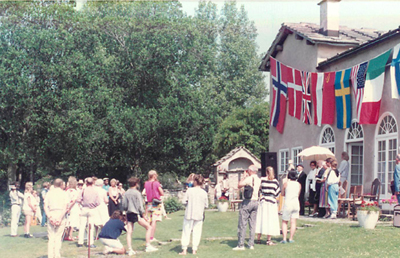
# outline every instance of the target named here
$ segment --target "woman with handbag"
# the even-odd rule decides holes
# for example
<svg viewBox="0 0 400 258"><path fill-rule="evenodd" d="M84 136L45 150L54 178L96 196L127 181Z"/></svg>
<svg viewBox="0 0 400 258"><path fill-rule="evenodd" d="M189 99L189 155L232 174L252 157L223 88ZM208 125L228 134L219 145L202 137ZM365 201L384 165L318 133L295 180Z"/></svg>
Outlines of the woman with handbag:
<svg viewBox="0 0 400 258"><path fill-rule="evenodd" d="M146 214L148 218L152 228L151 236L150 237L152 243L157 241L154 236L156 229L156 224L158 221L162 221L161 198L164 194L163 190L160 183L157 179L158 175L155 170L150 170L148 174L148 181L146 181L144 186L146 193Z"/></svg>

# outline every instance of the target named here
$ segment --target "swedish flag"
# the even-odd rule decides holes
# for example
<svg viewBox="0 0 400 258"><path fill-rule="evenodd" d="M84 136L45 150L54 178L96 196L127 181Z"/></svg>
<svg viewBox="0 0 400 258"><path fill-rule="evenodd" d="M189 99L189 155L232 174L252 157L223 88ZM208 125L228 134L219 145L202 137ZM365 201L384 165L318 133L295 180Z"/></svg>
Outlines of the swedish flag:
<svg viewBox="0 0 400 258"><path fill-rule="evenodd" d="M351 108L351 97L350 82L351 68L336 72L335 79L335 97L336 101L337 123L337 127L340 129L350 128L351 124L352 115Z"/></svg>

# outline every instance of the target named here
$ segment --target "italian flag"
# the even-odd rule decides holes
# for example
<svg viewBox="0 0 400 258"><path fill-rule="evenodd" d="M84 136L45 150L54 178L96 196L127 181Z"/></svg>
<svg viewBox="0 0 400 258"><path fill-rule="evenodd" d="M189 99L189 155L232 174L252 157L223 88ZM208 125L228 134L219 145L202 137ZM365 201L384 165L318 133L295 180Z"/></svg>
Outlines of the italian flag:
<svg viewBox="0 0 400 258"><path fill-rule="evenodd" d="M385 66L391 53L391 49L381 55L369 61L368 68L366 74L366 78L364 90L364 94L362 102L360 113L360 119L359 124L377 124L379 118L380 108L383 90L385 70Z"/></svg>

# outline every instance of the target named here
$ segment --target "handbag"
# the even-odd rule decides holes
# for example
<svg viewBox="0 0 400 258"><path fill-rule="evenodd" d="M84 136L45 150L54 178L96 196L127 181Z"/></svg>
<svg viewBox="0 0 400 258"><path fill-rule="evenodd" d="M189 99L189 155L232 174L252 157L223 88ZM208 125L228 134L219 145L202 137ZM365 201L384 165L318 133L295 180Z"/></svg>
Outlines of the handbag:
<svg viewBox="0 0 400 258"><path fill-rule="evenodd" d="M161 204L162 203L161 199L153 198L152 202L152 206L157 206ZM153 184L155 182L152 182L152 189L154 193Z"/></svg>
<svg viewBox="0 0 400 258"><path fill-rule="evenodd" d="M247 184L244 188L244 195L243 193L244 199L249 200L251 199L253 194L254 188L253 189L254 185L254 176L253 179L252 186L248 185Z"/></svg>

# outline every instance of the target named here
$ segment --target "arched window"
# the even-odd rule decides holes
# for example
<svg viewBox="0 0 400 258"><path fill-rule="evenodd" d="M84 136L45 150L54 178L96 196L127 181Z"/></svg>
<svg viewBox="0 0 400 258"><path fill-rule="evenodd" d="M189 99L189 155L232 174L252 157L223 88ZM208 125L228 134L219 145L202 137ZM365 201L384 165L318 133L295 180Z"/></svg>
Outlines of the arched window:
<svg viewBox="0 0 400 258"><path fill-rule="evenodd" d="M363 140L363 130L361 126L358 122L352 122L351 126L348 130L346 137L346 142L361 141Z"/></svg>
<svg viewBox="0 0 400 258"><path fill-rule="evenodd" d="M380 179L381 183L381 197L387 198L391 195L390 190L388 184L393 178L393 173L395 166L395 160L397 152L398 141L397 136L398 132L397 123L394 117L391 114L387 113L383 114L379 122L379 128L377 128L376 137L375 153L377 166L376 169L376 176Z"/></svg>
<svg viewBox="0 0 400 258"><path fill-rule="evenodd" d="M320 140L320 146L325 147L329 149L334 153L335 153L335 137L334 132L331 126L328 125L323 128L322 133Z"/></svg>
<svg viewBox="0 0 400 258"><path fill-rule="evenodd" d="M345 140L347 148L347 152L350 158L350 164L349 175L347 178L348 183L353 186L354 185L363 185L364 163L363 134L362 126L356 121L353 121L350 128L347 129L346 134L346 138Z"/></svg>

